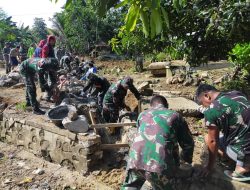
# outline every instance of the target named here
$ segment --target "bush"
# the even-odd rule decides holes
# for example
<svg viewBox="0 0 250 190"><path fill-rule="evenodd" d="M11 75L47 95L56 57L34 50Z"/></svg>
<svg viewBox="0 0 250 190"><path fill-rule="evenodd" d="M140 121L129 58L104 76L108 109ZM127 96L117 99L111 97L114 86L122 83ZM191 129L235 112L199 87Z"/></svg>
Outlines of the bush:
<svg viewBox="0 0 250 190"><path fill-rule="evenodd" d="M160 53L156 55L156 61L165 61L167 58L167 54L163 53L165 52L160 52Z"/></svg>
<svg viewBox="0 0 250 190"><path fill-rule="evenodd" d="M231 62L235 67L239 67L242 71L244 75L249 75L250 73L250 43L245 43L243 44L236 44L236 45L229 54L229 62Z"/></svg>
<svg viewBox="0 0 250 190"><path fill-rule="evenodd" d="M236 44L236 45L229 54L229 62L233 63L234 68L234 72L230 80L225 82L223 87L227 90L238 90L248 95L250 94L250 43L246 43L244 44Z"/></svg>

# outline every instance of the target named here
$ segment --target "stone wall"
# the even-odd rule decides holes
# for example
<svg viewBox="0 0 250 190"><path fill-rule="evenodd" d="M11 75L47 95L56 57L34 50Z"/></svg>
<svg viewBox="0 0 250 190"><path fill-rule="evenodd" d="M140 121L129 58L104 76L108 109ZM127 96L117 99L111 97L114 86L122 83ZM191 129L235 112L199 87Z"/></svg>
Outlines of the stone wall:
<svg viewBox="0 0 250 190"><path fill-rule="evenodd" d="M23 148L28 151L49 161L60 164L69 168L69 169L76 170L82 173L85 173L90 170L91 166L95 165L98 160L102 158L102 152L100 149L100 145L101 141L100 137L93 132L82 134L75 134L67 130L58 128L54 124L47 121L45 116L38 116L22 113L17 113L13 110L8 110L3 113L2 121L0 121L0 137L1 141L13 144L20 148Z"/></svg>

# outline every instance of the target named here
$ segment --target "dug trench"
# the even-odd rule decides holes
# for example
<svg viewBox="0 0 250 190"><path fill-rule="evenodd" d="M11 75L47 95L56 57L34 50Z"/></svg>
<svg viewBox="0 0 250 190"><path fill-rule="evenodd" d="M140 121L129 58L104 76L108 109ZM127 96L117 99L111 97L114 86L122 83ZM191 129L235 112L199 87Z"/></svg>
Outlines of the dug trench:
<svg viewBox="0 0 250 190"><path fill-rule="evenodd" d="M16 111L14 106L9 106L3 113L1 123L0 133L1 141L0 145L1 149L0 168L0 189L101 189L119 189L124 178L128 148L122 148L111 150L101 150L101 138L92 131L85 134L76 134L55 126L45 117L31 115L28 111L24 112ZM217 164L216 170L210 178L206 179L201 179L191 170L189 166L182 166L183 172L181 172L178 180L175 181L175 189L188 189L192 190L199 189L221 189L225 188L235 190L245 190L249 189L249 184L233 182L224 177L223 172L223 168ZM187 116L185 118L188 122L195 141L195 149L193 163L195 169L199 168L206 162L207 156L206 148L204 144L203 136L206 131L201 126L201 122L200 118ZM109 141L115 143L122 143L127 142L133 127L124 127L122 138L110 138ZM131 106L131 110L137 110L137 104L133 96L129 94L126 100L127 104ZM125 117L121 122L131 122L129 117ZM150 185L146 182L143 189L150 189ZM45 171L39 174L35 173L39 169ZM191 114L188 109L185 113Z"/></svg>

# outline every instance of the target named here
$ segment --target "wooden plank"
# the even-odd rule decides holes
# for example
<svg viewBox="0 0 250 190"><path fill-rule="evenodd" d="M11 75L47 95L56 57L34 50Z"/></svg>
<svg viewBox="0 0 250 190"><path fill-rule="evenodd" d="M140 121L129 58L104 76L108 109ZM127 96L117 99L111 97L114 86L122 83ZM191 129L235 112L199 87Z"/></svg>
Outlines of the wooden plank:
<svg viewBox="0 0 250 190"><path fill-rule="evenodd" d="M94 126L96 123L96 121L93 115L93 112L91 111L89 111L90 118L91 120L91 122ZM96 128L94 128L95 133L98 134L98 132Z"/></svg>
<svg viewBox="0 0 250 190"><path fill-rule="evenodd" d="M129 148L129 144L101 144L100 147L102 150L107 150L116 149L125 148Z"/></svg>
<svg viewBox="0 0 250 190"><path fill-rule="evenodd" d="M118 127L131 126L135 126L136 124L136 122L131 122L127 123L112 123L98 124L94 124L90 125L90 128L95 128L93 129L98 128L105 128L109 127L107 128L114 127Z"/></svg>
<svg viewBox="0 0 250 190"><path fill-rule="evenodd" d="M141 104L142 100L139 100L138 103L138 113L139 115L142 111L142 107L141 105L142 103Z"/></svg>

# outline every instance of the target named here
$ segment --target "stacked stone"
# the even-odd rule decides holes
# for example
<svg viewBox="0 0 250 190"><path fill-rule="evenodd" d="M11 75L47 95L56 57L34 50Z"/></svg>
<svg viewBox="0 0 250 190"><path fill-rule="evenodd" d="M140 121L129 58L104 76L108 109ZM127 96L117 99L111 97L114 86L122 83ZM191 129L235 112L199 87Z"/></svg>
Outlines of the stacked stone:
<svg viewBox="0 0 250 190"><path fill-rule="evenodd" d="M38 156L40 156L49 161L60 164L69 168L69 169L76 170L82 173L88 172L92 166L97 164L98 160L102 158L102 151L100 150L100 146L101 140L100 136L93 133L76 134L71 132L67 130L61 129L53 125L52 123L42 122L35 118L30 119L26 118L21 118L21 114L13 114L4 112L3 119L0 123L0 137L1 141L13 144L20 148L22 148Z"/></svg>

